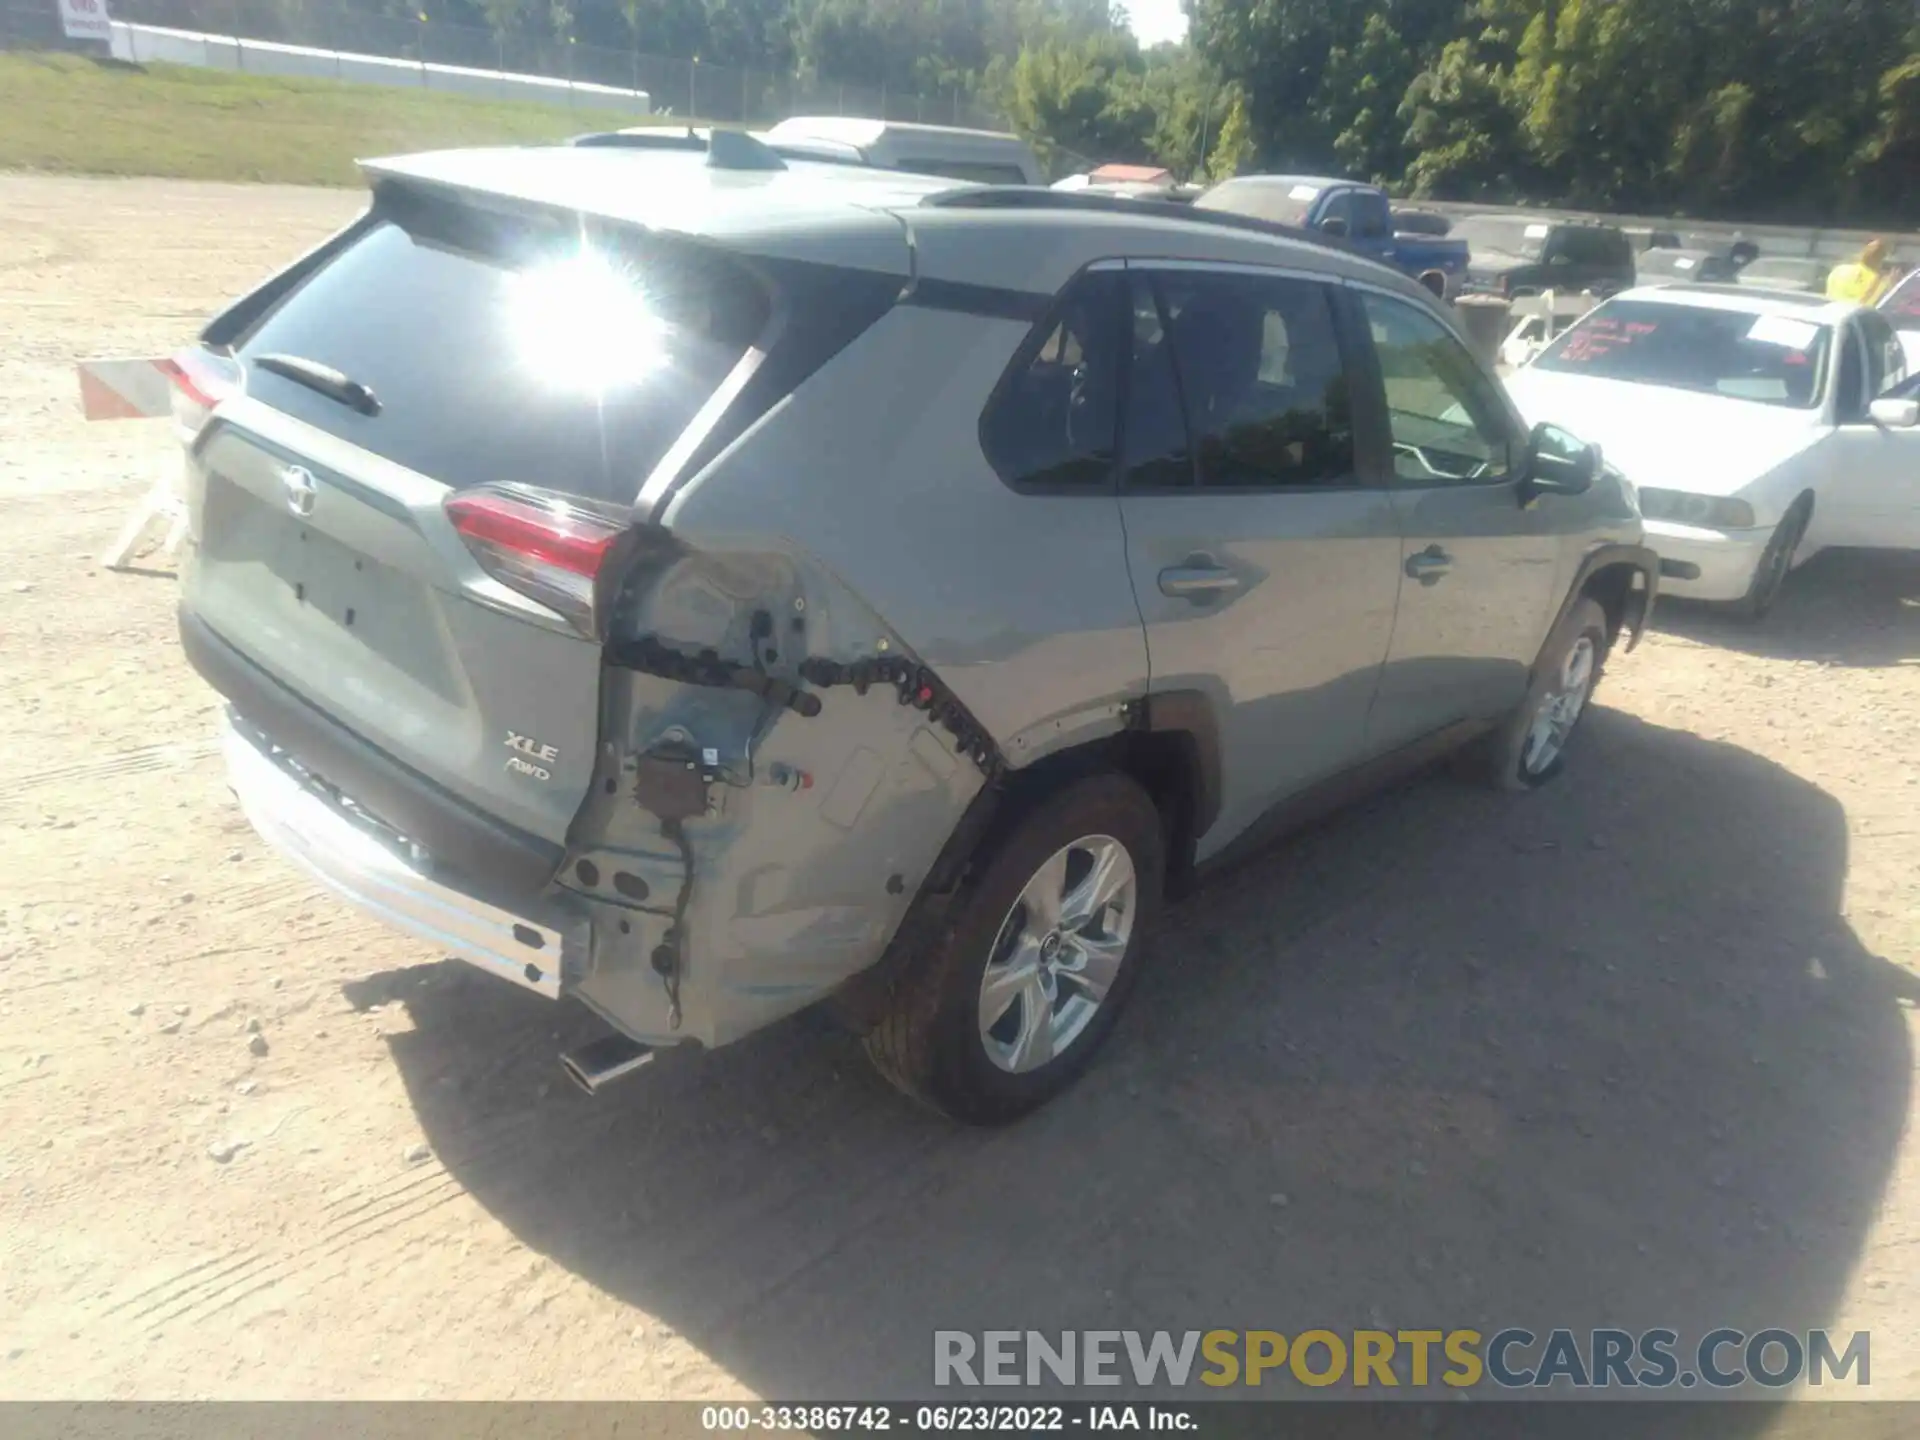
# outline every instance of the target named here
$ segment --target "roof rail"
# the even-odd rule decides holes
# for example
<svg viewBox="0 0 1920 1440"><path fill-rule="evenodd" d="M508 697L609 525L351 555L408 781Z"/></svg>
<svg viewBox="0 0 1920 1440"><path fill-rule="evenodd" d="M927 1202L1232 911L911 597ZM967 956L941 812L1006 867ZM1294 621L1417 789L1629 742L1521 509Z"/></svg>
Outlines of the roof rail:
<svg viewBox="0 0 1920 1440"><path fill-rule="evenodd" d="M665 150L694 153L705 152L708 167L735 170L783 170L788 168L776 149L746 132L715 127L704 132L688 127L637 127L615 131L593 132L573 137L567 144L575 147Z"/></svg>
<svg viewBox="0 0 1920 1440"><path fill-rule="evenodd" d="M922 199L922 205L944 208L1085 211L1133 215L1241 231L1297 241L1363 259L1367 257L1342 237L1223 211L1198 208L1194 204L1078 190L1062 191L1043 187L993 186L944 191Z"/></svg>

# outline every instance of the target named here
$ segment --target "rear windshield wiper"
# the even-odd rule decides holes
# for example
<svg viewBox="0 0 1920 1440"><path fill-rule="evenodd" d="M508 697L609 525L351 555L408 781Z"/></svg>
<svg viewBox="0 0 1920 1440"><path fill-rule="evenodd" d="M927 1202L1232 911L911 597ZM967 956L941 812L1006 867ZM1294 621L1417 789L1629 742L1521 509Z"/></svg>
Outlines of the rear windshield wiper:
<svg viewBox="0 0 1920 1440"><path fill-rule="evenodd" d="M381 403L370 388L333 368L312 360L284 354L270 354L252 358L252 363L258 367L303 385L364 415L375 416L381 412Z"/></svg>

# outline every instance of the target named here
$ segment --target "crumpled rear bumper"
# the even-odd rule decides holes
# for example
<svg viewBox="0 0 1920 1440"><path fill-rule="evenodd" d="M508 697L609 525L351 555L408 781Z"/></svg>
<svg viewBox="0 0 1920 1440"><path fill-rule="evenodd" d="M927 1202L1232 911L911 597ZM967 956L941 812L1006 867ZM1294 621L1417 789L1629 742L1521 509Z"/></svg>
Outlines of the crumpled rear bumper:
<svg viewBox="0 0 1920 1440"><path fill-rule="evenodd" d="M308 771L230 711L220 735L231 786L245 815L264 839L329 889L365 913L436 946L448 954L544 996L558 999L568 976L583 972L591 939L585 918L566 915L554 904L504 906L483 898L436 872L425 854Z"/></svg>

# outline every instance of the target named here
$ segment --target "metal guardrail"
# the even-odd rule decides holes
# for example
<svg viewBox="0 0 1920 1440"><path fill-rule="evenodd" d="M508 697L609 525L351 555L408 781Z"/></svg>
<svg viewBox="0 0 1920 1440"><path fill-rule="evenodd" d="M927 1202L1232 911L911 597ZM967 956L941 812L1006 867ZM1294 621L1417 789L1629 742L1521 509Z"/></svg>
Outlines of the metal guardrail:
<svg viewBox="0 0 1920 1440"><path fill-rule="evenodd" d="M1411 200L1396 202L1408 208L1429 210L1457 220L1470 216L1497 216L1533 220L1560 218L1592 220L1628 228L1645 228L1676 233L1687 248L1715 249L1740 237L1751 241L1768 257L1818 259L1833 264L1855 257L1869 239L1884 236L1901 260L1920 266L1920 233L1748 223L1736 220L1627 215L1545 206L1523 206L1451 201Z"/></svg>
<svg viewBox="0 0 1920 1440"><path fill-rule="evenodd" d="M114 21L437 65L532 76L646 92L656 113L724 122L766 124L800 113L1005 129L1002 117L960 90L929 94L843 84L805 75L713 64L695 58L664 56L639 48L615 48L578 43L570 37L503 32L431 19L402 19L350 10L333 0L111 0ZM0 48L84 49L63 39L55 0L0 0Z"/></svg>
<svg viewBox="0 0 1920 1440"><path fill-rule="evenodd" d="M317 78L413 89L430 89L479 98L586 107L645 116L651 108L648 92L585 81L379 56L149 26L116 20L111 23L111 55L137 66L165 63L297 78Z"/></svg>

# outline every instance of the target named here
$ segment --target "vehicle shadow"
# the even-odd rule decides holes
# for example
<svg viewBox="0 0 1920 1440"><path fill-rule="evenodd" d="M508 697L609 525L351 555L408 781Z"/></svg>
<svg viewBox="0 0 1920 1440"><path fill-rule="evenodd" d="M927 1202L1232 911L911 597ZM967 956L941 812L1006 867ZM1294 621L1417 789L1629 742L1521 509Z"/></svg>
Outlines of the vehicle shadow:
<svg viewBox="0 0 1920 1440"><path fill-rule="evenodd" d="M1894 551L1829 550L1817 554L1789 577L1771 614L1756 624L1739 621L1710 606L1663 596L1656 607L1654 627L1708 645L1774 659L1811 660L1847 666L1880 667L1920 657L1920 553Z"/></svg>
<svg viewBox="0 0 1920 1440"><path fill-rule="evenodd" d="M1842 808L1823 792L1754 754L1599 708L1568 776L1534 796L1495 796L1438 774L1373 800L1237 869L1174 909L1111 1050L1079 1087L1021 1125L994 1133L957 1129L901 1100L867 1069L857 1042L806 1016L713 1055L671 1056L596 1100L558 1084L555 1049L598 1032L597 1021L463 971L431 986L363 981L405 1000L415 1024L390 1044L430 1142L447 1168L526 1245L669 1326L757 1393L784 1398L921 1397L931 1392L935 1329L1186 1329L1675 1327L1691 1340L1715 1326L1804 1329L1827 1323L1873 1218L1905 1119L1911 1063L1903 1007L1918 993L1906 972L1865 952L1839 913L1848 847Z"/></svg>

